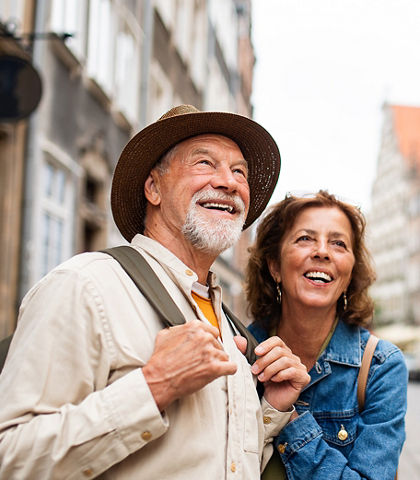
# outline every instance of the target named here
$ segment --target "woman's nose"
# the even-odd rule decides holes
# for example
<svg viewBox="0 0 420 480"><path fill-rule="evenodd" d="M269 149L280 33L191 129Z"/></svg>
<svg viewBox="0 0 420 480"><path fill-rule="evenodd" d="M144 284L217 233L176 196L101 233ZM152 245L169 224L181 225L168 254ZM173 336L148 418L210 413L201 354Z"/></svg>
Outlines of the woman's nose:
<svg viewBox="0 0 420 480"><path fill-rule="evenodd" d="M317 258L325 259L329 259L330 255L329 254L328 242L326 241L321 241L317 242L316 247L314 251L314 257Z"/></svg>

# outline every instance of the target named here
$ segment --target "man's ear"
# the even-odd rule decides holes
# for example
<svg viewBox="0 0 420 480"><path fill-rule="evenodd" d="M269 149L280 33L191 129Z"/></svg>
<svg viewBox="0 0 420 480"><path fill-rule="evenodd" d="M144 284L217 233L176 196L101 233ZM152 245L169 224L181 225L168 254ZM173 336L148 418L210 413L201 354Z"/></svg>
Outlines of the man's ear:
<svg viewBox="0 0 420 480"><path fill-rule="evenodd" d="M277 261L272 259L267 259L267 265L271 275L273 279L276 283L281 283L280 267Z"/></svg>
<svg viewBox="0 0 420 480"><path fill-rule="evenodd" d="M159 205L161 201L158 176L156 172L153 169L148 176L145 182L144 187L144 193L146 198L149 203L155 206Z"/></svg>

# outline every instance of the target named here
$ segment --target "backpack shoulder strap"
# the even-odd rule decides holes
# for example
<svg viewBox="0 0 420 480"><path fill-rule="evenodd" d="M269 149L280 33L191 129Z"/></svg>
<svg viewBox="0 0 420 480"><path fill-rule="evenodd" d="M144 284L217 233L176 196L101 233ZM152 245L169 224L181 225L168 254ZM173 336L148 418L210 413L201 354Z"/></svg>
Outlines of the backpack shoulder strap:
<svg viewBox="0 0 420 480"><path fill-rule="evenodd" d="M117 260L125 271L162 319L165 326L171 326L180 325L185 323L185 318L156 274L142 255L133 248L128 246L120 246L101 250L101 251L111 256Z"/></svg>
<svg viewBox="0 0 420 480"><path fill-rule="evenodd" d="M254 351L255 348L258 344L257 340L254 337L237 317L233 313L225 304L222 304L222 308L228 321L230 324L235 334L239 334L247 339L247 349L245 355L248 361L251 365L255 362L256 358Z"/></svg>
<svg viewBox="0 0 420 480"><path fill-rule="evenodd" d="M365 393L368 375L371 363L375 349L379 340L376 336L371 334L368 339L364 353L362 359L362 361L357 381L357 401L358 399L359 412L363 412L365 401Z"/></svg>

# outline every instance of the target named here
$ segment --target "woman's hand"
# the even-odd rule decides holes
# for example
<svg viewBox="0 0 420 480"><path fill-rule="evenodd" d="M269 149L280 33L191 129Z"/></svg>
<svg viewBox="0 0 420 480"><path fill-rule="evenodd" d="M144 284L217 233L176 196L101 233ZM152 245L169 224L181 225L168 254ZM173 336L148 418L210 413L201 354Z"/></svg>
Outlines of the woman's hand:
<svg viewBox="0 0 420 480"><path fill-rule="evenodd" d="M277 336L273 336L258 345L255 349L255 353L259 357L252 367L251 370L264 385L264 397L273 407L280 411L287 411L291 409L294 403L298 398L303 388L309 383L310 379L306 366L302 364L299 357L293 354L289 347Z"/></svg>

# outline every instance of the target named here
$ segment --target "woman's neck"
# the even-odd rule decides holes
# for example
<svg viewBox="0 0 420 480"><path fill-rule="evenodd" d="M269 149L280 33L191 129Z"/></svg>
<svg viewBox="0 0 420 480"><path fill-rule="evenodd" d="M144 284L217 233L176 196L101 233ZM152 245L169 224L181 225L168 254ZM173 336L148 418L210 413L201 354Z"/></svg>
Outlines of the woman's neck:
<svg viewBox="0 0 420 480"><path fill-rule="evenodd" d="M309 371L315 363L320 353L321 348L332 328L336 317L336 311L335 307L329 310L307 309L292 309L282 307L282 317L278 325L277 334L287 345L297 357L298 355Z"/></svg>

